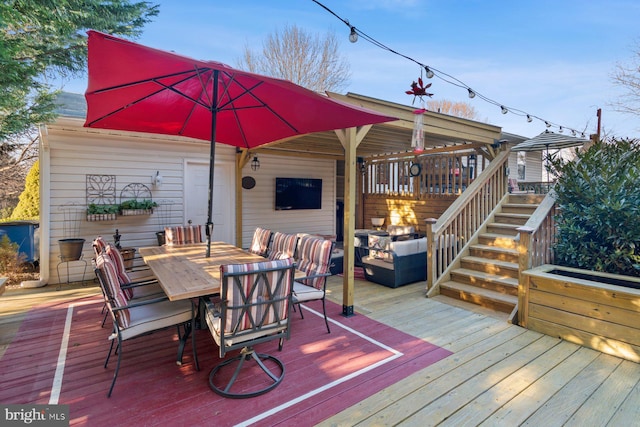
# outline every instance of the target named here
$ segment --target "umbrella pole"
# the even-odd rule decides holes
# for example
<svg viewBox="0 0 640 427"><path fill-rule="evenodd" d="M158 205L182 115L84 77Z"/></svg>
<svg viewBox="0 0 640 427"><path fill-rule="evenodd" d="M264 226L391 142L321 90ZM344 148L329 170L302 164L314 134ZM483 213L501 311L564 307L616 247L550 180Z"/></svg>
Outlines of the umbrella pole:
<svg viewBox="0 0 640 427"><path fill-rule="evenodd" d="M211 131L210 154L209 183L208 206L208 218L205 230L207 239L206 258L210 257L211 249L211 242L213 231L212 213L213 207L214 180L215 162L215 150L216 128L218 101L218 81L219 71L214 69L213 76L213 93L211 115Z"/></svg>

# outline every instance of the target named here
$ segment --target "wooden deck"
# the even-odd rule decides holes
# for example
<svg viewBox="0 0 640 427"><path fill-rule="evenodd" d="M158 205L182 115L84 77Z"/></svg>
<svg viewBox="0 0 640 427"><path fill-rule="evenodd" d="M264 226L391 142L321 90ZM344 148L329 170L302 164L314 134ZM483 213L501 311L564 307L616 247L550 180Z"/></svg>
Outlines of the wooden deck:
<svg viewBox="0 0 640 427"><path fill-rule="evenodd" d="M388 425L476 425L497 426L533 425L624 426L637 425L640 415L640 365L508 324L505 316L442 297L424 298L424 282L394 289L358 280L355 289L356 311L388 325L451 351L452 355L392 385L342 412L333 415L321 424L325 426ZM50 287L33 290L8 290L0 299L0 358L19 325L23 312L31 306L47 300L75 298L97 293L97 287L68 286L59 292ZM342 296L342 278L332 276L329 286L332 300L340 304Z"/></svg>

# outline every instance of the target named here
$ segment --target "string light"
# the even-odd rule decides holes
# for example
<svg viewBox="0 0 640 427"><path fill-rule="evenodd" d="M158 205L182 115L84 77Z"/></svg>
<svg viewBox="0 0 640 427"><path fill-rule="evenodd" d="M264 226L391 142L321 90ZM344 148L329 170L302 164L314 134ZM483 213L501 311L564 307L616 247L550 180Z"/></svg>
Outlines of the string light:
<svg viewBox="0 0 640 427"><path fill-rule="evenodd" d="M355 27L351 27L349 38L349 39L351 43L356 43L358 39L358 35L356 31Z"/></svg>
<svg viewBox="0 0 640 427"><path fill-rule="evenodd" d="M434 72L429 68L431 67L426 66L424 67L426 72L426 77L430 79L434 77Z"/></svg>
<svg viewBox="0 0 640 427"><path fill-rule="evenodd" d="M317 0L311 0L348 26L350 30L349 39L354 44L359 37L382 49L415 63L425 70L427 78L431 78L436 77L447 83L467 90L469 98L473 98L477 97L500 108L503 114L511 113L519 116L526 117L527 122L531 123L534 118L544 123L547 128L556 127L562 132L564 129L575 130L562 126L515 108L506 106L473 90L466 84L460 80L432 66L428 66L420 62L413 58L396 51L376 40L354 26ZM584 131L582 135L584 138Z"/></svg>

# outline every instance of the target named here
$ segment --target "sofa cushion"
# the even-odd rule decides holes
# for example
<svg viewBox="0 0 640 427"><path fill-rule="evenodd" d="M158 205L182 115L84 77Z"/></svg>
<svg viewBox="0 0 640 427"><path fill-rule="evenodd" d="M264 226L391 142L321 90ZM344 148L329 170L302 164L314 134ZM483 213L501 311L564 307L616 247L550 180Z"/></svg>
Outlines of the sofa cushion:
<svg viewBox="0 0 640 427"><path fill-rule="evenodd" d="M416 229L412 226L394 225L389 225L386 230L389 234L391 236L397 236L414 234Z"/></svg>
<svg viewBox="0 0 640 427"><path fill-rule="evenodd" d="M422 252L426 252L426 238L421 238L419 239L415 239L400 241L391 242L389 245L390 250L394 252L398 256L404 256L408 255Z"/></svg>

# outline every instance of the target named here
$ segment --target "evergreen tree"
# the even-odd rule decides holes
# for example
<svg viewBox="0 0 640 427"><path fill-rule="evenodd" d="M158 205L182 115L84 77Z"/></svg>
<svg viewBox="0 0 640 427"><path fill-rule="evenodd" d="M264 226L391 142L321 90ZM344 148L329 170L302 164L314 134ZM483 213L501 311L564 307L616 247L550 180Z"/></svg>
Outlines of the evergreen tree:
<svg viewBox="0 0 640 427"><path fill-rule="evenodd" d="M47 79L53 77L66 77L82 73L86 67L87 47L86 30L92 29L122 36L139 36L141 27L159 13L158 6L147 2L133 2L122 0L8 0L0 3L0 146L4 144L12 135L21 134L34 125L47 122L54 118L54 100L56 93L47 83Z"/></svg>
<svg viewBox="0 0 640 427"><path fill-rule="evenodd" d="M25 187L24 191L20 195L18 204L11 215L11 219L16 220L39 219L39 161L36 161L30 170L26 178Z"/></svg>

